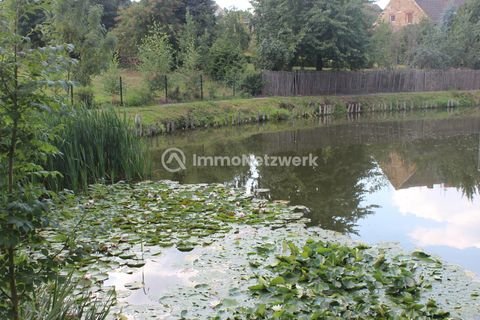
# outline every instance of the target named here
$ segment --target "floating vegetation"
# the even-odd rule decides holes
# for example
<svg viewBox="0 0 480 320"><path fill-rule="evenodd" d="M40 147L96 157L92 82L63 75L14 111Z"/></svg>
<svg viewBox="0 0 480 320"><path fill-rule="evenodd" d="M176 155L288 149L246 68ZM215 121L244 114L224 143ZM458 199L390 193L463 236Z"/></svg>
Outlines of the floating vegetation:
<svg viewBox="0 0 480 320"><path fill-rule="evenodd" d="M82 286L99 295L104 295L112 286L116 288L117 304L112 308L111 319L145 319L153 316L174 319L259 319L268 318L291 319L359 319L380 318L384 319L423 318L467 318L480 312L480 306L477 299L480 286L458 269L453 269L424 252L418 251L408 254L397 248L362 245L342 235L317 228L305 228L306 219L302 218L304 207L291 207L285 201L271 202L246 196L242 191L217 184L182 185L175 182L143 182L133 185L122 183L110 186L92 185L88 195L80 197L66 194L58 211L64 219L57 228L43 232L53 250L62 251L56 258L60 262L69 262L82 275Z"/></svg>
<svg viewBox="0 0 480 320"><path fill-rule="evenodd" d="M254 309L240 309L236 312L244 318L255 319L269 318L282 319L363 319L369 318L384 319L406 318L411 319L424 318L447 319L451 314L439 309L435 301L421 302L419 293L432 286L426 279L418 277L416 270L418 266L414 255L410 258L399 256L387 259L384 254L374 255L363 245L352 247L309 239L303 247L298 247L292 242L284 242L284 251L289 251L290 255L279 255L274 263L268 266L272 273L268 276L258 276L258 282L249 288L257 297L260 302ZM431 258L432 267L440 267L441 263Z"/></svg>

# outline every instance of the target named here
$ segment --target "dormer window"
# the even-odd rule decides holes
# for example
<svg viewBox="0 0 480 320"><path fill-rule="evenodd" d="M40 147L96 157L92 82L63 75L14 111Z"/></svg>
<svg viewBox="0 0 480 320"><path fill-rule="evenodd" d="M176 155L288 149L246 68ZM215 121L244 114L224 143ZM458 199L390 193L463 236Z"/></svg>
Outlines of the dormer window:
<svg viewBox="0 0 480 320"><path fill-rule="evenodd" d="M396 16L394 15L390 15L390 22L395 22L396 20Z"/></svg>

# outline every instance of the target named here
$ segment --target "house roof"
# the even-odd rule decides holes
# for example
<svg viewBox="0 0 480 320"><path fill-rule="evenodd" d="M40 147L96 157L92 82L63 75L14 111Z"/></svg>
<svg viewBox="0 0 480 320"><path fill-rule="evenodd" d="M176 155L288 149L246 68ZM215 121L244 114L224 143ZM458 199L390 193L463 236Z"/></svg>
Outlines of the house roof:
<svg viewBox="0 0 480 320"><path fill-rule="evenodd" d="M441 20L445 13L452 7L458 8L464 4L466 0L416 0L417 3L422 9L430 18L433 22L437 23L441 22Z"/></svg>

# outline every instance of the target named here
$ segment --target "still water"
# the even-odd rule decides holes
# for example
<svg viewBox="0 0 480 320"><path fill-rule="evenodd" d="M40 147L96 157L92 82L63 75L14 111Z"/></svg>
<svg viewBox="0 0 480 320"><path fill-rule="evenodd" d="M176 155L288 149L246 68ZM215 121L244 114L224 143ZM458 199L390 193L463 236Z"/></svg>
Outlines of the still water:
<svg viewBox="0 0 480 320"><path fill-rule="evenodd" d="M246 192L258 194L257 190L268 189L267 193L260 193L274 200L288 200L295 205L308 206L311 224L350 235L369 243L397 242L407 249L421 248L451 263L458 264L480 276L480 116L446 116L434 112L427 114L404 114L380 115L359 119L325 119L197 131L156 138L150 141L154 150L155 178L170 179L186 183L225 183L244 188ZM194 154L198 156L308 156L318 156L318 167L273 167L259 166L254 160L245 166L193 167L192 161ZM170 147L178 147L185 153L187 170L170 174L162 168L161 159L163 151Z"/></svg>

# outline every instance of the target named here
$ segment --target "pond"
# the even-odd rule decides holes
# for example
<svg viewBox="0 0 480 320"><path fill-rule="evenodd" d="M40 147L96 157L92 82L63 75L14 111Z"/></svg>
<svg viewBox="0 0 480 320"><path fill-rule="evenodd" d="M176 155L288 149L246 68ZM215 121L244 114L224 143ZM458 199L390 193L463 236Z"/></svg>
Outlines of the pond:
<svg viewBox="0 0 480 320"><path fill-rule="evenodd" d="M480 115L469 116L432 111L419 113L379 114L357 118L298 120L276 124L270 123L222 129L206 129L153 138L150 142L153 148L155 177L159 179L169 179L183 183L223 183L245 188L245 192L274 200L288 200L294 205L304 205L309 208L310 225L346 234L369 243L394 242L408 250L420 248L480 275L480 141ZM243 166L193 166L193 155L239 157L244 156L318 156L318 166L261 166L254 160ZM186 169L175 173L167 172L162 165L162 153L171 146L181 149L186 157Z"/></svg>

